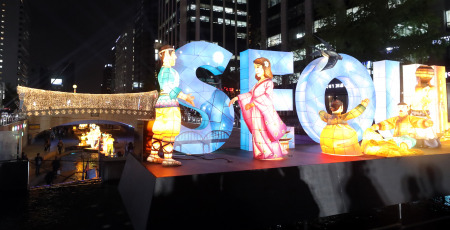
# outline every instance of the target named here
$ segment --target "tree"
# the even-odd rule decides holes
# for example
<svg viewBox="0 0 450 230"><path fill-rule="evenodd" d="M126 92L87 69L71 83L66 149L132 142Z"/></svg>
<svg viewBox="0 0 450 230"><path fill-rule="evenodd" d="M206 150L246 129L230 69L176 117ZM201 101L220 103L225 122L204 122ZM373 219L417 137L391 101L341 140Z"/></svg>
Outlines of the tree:
<svg viewBox="0 0 450 230"><path fill-rule="evenodd" d="M442 35L440 21L440 17L433 11L435 0L349 0L346 4L341 1L326 0L317 5L317 13L319 18L323 18L324 25L318 32L318 36L336 46L338 52L348 54L353 56L359 60L380 60L387 59L400 61L404 63L422 63L427 64L434 57L443 55L445 51L442 46L444 45L433 44L433 40L439 39Z"/></svg>

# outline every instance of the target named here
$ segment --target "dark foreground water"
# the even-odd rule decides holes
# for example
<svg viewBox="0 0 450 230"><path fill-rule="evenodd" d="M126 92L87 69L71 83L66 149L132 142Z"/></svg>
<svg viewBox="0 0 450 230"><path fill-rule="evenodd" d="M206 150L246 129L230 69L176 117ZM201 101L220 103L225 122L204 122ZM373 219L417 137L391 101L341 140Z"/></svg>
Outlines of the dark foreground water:
<svg viewBox="0 0 450 230"><path fill-rule="evenodd" d="M111 229L133 229L129 218L122 203L116 184L103 184L98 181L88 183L57 187L38 189L34 189L25 194L1 194L0 205L0 230L19 229ZM304 229L424 229L430 230L435 229L450 229L450 197L439 197L437 198L404 204L385 207L364 212L338 215L305 221L297 221L290 223L283 223L273 226L266 226L263 230ZM173 213L166 215L173 215L176 222L176 216L181 214L176 212L176 207ZM212 225L210 229L216 229ZM399 207L402 211L400 216Z"/></svg>

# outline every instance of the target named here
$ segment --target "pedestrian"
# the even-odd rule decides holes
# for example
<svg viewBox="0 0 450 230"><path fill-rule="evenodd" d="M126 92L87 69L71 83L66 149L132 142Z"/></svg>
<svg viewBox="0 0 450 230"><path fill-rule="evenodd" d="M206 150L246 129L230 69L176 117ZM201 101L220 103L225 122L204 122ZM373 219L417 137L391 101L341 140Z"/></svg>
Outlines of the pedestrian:
<svg viewBox="0 0 450 230"><path fill-rule="evenodd" d="M37 153L37 155L34 159L35 163L35 173L37 177L40 173L40 168L43 162L43 158L40 155L40 153Z"/></svg>
<svg viewBox="0 0 450 230"><path fill-rule="evenodd" d="M133 143L131 142L129 142L128 145L128 153L133 153L134 149Z"/></svg>
<svg viewBox="0 0 450 230"><path fill-rule="evenodd" d="M63 142L61 141L63 140L59 140L58 144L57 145L59 155L60 155L64 146Z"/></svg>
<svg viewBox="0 0 450 230"><path fill-rule="evenodd" d="M52 162L52 167L53 171L55 174L55 175L59 174L58 171L60 170L61 164L61 163L59 158L55 156L55 158Z"/></svg>
<svg viewBox="0 0 450 230"><path fill-rule="evenodd" d="M44 145L44 151L48 151L49 152L50 151L51 143L50 139L46 139L46 141Z"/></svg>
<svg viewBox="0 0 450 230"><path fill-rule="evenodd" d="M47 184L48 185L52 185L53 183L53 181L55 176L55 172L52 171L48 172L45 176L45 180Z"/></svg>

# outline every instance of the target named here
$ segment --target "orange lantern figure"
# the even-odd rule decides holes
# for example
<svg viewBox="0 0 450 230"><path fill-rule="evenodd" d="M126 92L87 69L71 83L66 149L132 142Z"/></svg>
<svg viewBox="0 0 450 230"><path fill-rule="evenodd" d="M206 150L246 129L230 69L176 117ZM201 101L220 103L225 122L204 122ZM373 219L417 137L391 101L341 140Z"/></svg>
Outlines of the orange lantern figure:
<svg viewBox="0 0 450 230"><path fill-rule="evenodd" d="M349 112L344 114L341 114L343 110L343 103L339 100L333 101L331 105L332 114L331 115L324 111L323 110L319 112L320 117L323 121L327 122L327 126L322 131L320 137L320 143L323 153L332 155L349 156L355 156L362 155L362 152L358 142L358 136L355 130L347 124L347 120L355 118L361 115L365 110L369 102L369 99L365 99L359 105Z"/></svg>
<svg viewBox="0 0 450 230"><path fill-rule="evenodd" d="M158 75L158 80L161 90L160 95L155 105L156 114L154 123L152 128L153 136L150 144L151 148L150 154L146 161L154 163L162 163L163 166L180 166L181 162L172 159L173 147L176 136L180 133L181 125L181 115L178 100L178 98L184 100L194 106L194 96L184 94L179 87L179 75L177 71L171 67L175 65L176 57L175 50L172 46L166 45L160 49L159 55L163 63L161 69ZM159 157L158 152L161 148L164 154L164 158Z"/></svg>

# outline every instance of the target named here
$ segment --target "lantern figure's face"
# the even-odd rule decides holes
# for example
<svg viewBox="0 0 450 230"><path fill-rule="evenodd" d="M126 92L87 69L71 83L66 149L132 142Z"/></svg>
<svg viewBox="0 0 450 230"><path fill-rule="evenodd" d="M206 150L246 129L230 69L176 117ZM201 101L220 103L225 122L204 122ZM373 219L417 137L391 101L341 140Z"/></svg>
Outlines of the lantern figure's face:
<svg viewBox="0 0 450 230"><path fill-rule="evenodd" d="M255 64L254 63L255 73L258 77L262 79L263 77L264 79L264 70L262 66L263 65Z"/></svg>
<svg viewBox="0 0 450 230"><path fill-rule="evenodd" d="M399 112L399 116L402 117L407 116L408 114L408 105L398 105Z"/></svg>
<svg viewBox="0 0 450 230"><path fill-rule="evenodd" d="M164 66L174 66L176 61L177 57L174 50L170 49L164 51L165 53L163 63ZM171 51L173 52L170 52Z"/></svg>
<svg viewBox="0 0 450 230"><path fill-rule="evenodd" d="M335 113L342 113L343 111L343 105L341 105L338 109L338 110L332 112Z"/></svg>

